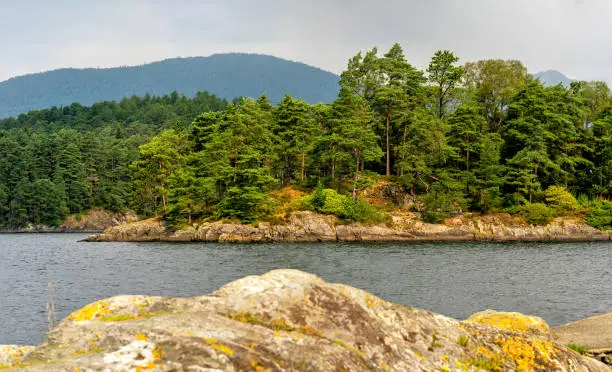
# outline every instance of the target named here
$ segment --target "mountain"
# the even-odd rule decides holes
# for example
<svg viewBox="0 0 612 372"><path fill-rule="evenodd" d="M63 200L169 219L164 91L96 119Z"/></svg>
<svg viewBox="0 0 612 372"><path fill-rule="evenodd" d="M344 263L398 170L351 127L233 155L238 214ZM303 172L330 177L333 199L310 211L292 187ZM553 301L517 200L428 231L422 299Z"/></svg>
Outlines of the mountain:
<svg viewBox="0 0 612 372"><path fill-rule="evenodd" d="M337 97L339 76L332 73L301 63L266 55L233 53L231 54L218 54L206 57L175 58L139 66L98 69L60 69L46 72L15 77L0 83L0 118L17 115L28 111L57 106L67 106L74 102L90 105L96 102L120 99L127 96L151 94L160 96L176 91L187 96L193 96L196 92L205 90L222 98L232 99L238 96L247 96L256 97L266 93L272 102L278 102L287 93L311 103L329 102Z"/></svg>
<svg viewBox="0 0 612 372"><path fill-rule="evenodd" d="M569 78L560 72L555 70L548 70L546 71L539 72L535 74L534 73L534 77L539 79L546 86L551 86L558 85L560 82L563 86L568 87L573 80Z"/></svg>

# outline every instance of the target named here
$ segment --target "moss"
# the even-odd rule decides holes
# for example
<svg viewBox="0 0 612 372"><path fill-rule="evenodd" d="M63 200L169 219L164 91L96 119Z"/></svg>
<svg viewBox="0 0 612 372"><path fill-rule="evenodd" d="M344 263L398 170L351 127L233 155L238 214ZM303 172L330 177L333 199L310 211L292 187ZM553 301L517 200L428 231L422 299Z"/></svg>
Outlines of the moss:
<svg viewBox="0 0 612 372"><path fill-rule="evenodd" d="M110 315L106 315L98 319L104 322L117 322L133 320L138 320L150 318L160 316L166 315L179 314L179 312L156 312L152 313L142 313L138 315L124 314Z"/></svg>
<svg viewBox="0 0 612 372"><path fill-rule="evenodd" d="M428 349L428 351L433 352L435 348L441 348L444 346L438 342L441 339L438 337L438 333L437 330L434 330L431 343Z"/></svg>
<svg viewBox="0 0 612 372"><path fill-rule="evenodd" d="M465 370L470 370L470 367L474 367L478 370L484 370L493 372L497 372L502 370L502 366L501 359L493 357L492 358L482 357L477 357L475 358L469 359L463 362L457 362L459 367Z"/></svg>
<svg viewBox="0 0 612 372"><path fill-rule="evenodd" d="M237 313L233 314L221 314L233 320L245 323L262 326L276 331L297 332L305 335L319 337L324 337L322 332L307 325L301 326L294 326L290 324L283 318L266 321L255 315L250 313Z"/></svg>

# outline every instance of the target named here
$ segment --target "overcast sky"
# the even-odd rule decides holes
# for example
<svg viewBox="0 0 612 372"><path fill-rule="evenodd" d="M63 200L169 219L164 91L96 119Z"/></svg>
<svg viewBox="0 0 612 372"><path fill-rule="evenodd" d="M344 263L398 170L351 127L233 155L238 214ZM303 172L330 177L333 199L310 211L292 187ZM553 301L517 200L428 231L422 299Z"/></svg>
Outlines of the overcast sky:
<svg viewBox="0 0 612 372"><path fill-rule="evenodd" d="M173 57L202 56L225 52L251 52L269 54L306 63L337 73L343 70L349 57L377 45L384 52L397 40L402 46L410 63L422 68L426 66L431 55L438 49L451 49L464 61L488 58L520 59L533 72L554 68L571 77L587 80L601 79L612 83L612 0L405 0L401 1L321 0L209 0L149 0L54 0L5 0L0 13L0 40L2 51L0 61L0 80L19 75L64 67L106 67L141 64Z"/></svg>

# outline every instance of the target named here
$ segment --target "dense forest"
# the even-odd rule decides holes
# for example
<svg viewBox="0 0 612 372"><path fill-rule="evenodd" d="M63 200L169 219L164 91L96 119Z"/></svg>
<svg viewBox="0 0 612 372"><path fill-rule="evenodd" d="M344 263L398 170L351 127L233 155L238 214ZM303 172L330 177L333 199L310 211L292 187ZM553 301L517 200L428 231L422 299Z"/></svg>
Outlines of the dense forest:
<svg viewBox="0 0 612 372"><path fill-rule="evenodd" d="M18 115L25 112L57 106L67 106L75 102L88 105L103 101L118 100L131 95L164 95L176 91L189 97L203 89L222 98L230 100L238 96L258 96L265 92L272 102L278 103L286 93L313 103L333 101L337 94L338 76L334 74L305 64L265 55L231 53L233 54L218 54L207 57L176 58L137 66L91 69L62 69L16 77L0 83L0 118Z"/></svg>
<svg viewBox="0 0 612 372"><path fill-rule="evenodd" d="M103 102L87 107L76 104L61 108L54 108L32 112L0 121L0 228L13 229L32 224L58 225L68 215L82 212L92 207L101 207L115 211L131 208L134 185L130 165L139 158L139 146L148 142L163 129L188 123L199 113L222 110L227 106L227 101L201 91L193 98L186 98L175 93L161 97L127 98L117 102Z"/></svg>
<svg viewBox="0 0 612 372"><path fill-rule="evenodd" d="M484 60L462 64L451 51L437 51L425 72L408 63L399 44L381 55L376 48L351 58L341 77L338 98L330 104L311 104L288 95L276 106L266 97L236 99L229 103L202 92L194 100L176 95L125 99L118 103L108 101L88 108L77 105L34 112L0 122L0 173L0 225L11 228L40 223L55 225L65 216L95 206L116 210L130 207L143 216L162 215L174 226L203 219L234 219L246 223L280 214L269 192L289 185L309 192L292 207L333 213L347 220L382 221L380 208L369 205L360 194L380 179L398 184L416 200L412 208L428 221L438 222L446 217L468 211L483 213L506 211L523 215L529 222L542 223L557 215L583 213L592 225L606 229L612 222L612 203L608 202L612 183L612 101L608 87L603 82L577 82L547 87L527 73L521 62L513 60Z"/></svg>

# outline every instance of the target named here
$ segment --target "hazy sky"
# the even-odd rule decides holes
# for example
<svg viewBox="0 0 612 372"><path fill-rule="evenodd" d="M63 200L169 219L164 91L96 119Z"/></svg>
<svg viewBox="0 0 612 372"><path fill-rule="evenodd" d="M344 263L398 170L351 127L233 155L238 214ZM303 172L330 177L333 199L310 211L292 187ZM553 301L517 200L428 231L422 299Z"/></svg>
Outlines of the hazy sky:
<svg viewBox="0 0 612 372"><path fill-rule="evenodd" d="M3 51L0 60L0 81L12 76L64 67L107 67L123 65L135 65L178 56L202 56L224 52L256 52L304 62L337 73L343 70L349 57L362 50L377 46L384 51L396 41L402 45L409 62L421 68L426 66L431 55L438 49L451 49L464 61L488 58L521 59L531 72L555 68L569 76L586 80L599 79L612 82L612 0L405 0L401 1L321 0L227 0L223 1L165 0L55 0L5 0L0 13L0 43Z"/></svg>

